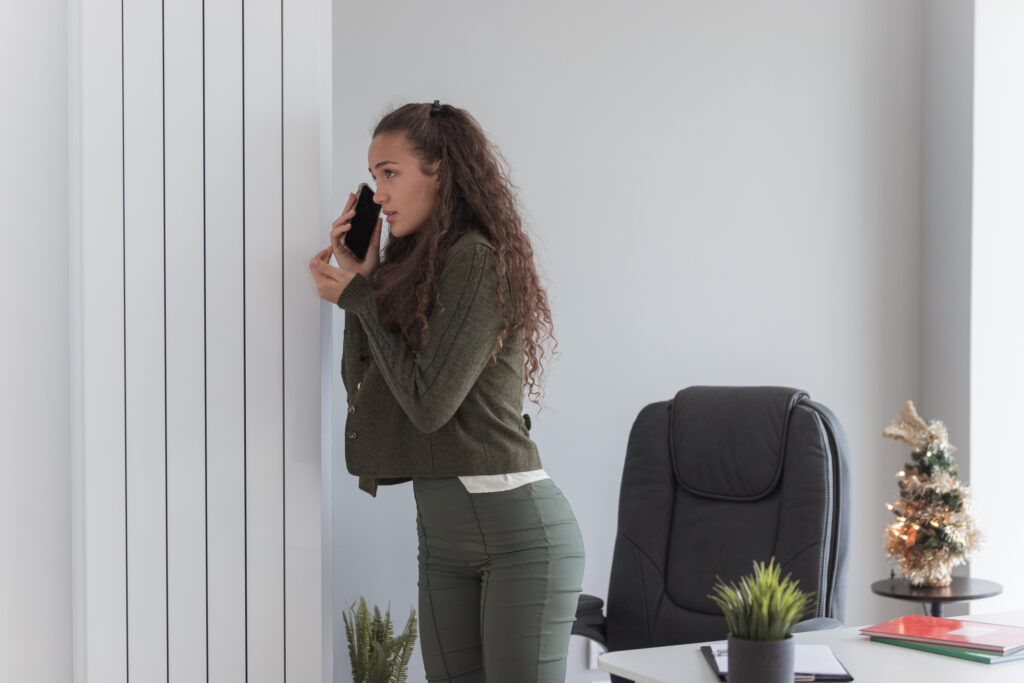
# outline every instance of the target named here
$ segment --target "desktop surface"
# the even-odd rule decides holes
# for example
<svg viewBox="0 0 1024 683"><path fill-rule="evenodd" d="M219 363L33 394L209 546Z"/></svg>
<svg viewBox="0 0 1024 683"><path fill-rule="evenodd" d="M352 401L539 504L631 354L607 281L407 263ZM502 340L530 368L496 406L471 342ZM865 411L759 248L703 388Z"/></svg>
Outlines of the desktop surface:
<svg viewBox="0 0 1024 683"><path fill-rule="evenodd" d="M931 683L1017 682L1024 681L1024 661L991 665L874 642L859 634L861 626L830 630L795 634L798 643L815 643L828 645L858 683L879 683L889 681L904 683L924 682ZM699 649L705 642L681 645L606 653L599 657L599 669L643 683L714 683L718 681ZM964 616L956 618L976 621L1024 626L1024 611Z"/></svg>

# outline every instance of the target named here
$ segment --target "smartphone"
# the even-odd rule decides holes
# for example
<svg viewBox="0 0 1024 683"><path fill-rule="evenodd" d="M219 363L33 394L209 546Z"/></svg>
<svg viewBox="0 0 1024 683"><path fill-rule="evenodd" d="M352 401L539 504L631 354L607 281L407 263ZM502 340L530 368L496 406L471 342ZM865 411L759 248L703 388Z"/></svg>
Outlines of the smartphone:
<svg viewBox="0 0 1024 683"><path fill-rule="evenodd" d="M355 215L351 221L350 230L346 232L344 239L345 246L350 251L360 260L364 260L382 207L373 201L374 192L365 183L361 183L357 189L356 194Z"/></svg>

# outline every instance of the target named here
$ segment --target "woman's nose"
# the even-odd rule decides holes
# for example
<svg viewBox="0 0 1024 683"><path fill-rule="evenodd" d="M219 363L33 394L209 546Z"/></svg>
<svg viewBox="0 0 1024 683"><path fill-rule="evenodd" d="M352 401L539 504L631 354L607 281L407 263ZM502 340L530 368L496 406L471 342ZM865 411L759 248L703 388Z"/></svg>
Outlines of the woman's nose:
<svg viewBox="0 0 1024 683"><path fill-rule="evenodd" d="M373 201L378 204L384 204L384 195L379 187L375 191L373 197Z"/></svg>

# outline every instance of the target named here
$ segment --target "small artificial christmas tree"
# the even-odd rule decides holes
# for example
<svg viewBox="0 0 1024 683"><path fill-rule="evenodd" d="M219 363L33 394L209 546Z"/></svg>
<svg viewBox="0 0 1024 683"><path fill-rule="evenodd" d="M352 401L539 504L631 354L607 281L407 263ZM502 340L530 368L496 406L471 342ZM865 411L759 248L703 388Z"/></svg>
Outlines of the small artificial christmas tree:
<svg viewBox="0 0 1024 683"><path fill-rule="evenodd" d="M949 443L946 426L940 421L925 421L920 418L912 401L907 401L898 419L883 431L883 436L905 442L913 448L912 461L899 473L900 500L887 506L897 517L886 529L886 546L890 559L896 562L896 571L914 586L947 586L952 581L951 568L965 562L969 554L981 540L970 512L969 489L959 480L952 453L957 449Z"/></svg>

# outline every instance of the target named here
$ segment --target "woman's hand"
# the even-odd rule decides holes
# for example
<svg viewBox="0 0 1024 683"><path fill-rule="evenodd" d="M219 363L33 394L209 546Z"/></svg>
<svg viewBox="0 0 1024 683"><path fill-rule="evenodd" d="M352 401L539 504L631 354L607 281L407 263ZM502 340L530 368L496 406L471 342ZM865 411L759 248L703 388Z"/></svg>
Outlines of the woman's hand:
<svg viewBox="0 0 1024 683"><path fill-rule="evenodd" d="M310 261L309 267L317 288L317 293L319 297L335 305L342 292L356 275L354 273L330 265L329 261L334 247L328 247L315 255Z"/></svg>
<svg viewBox="0 0 1024 683"><path fill-rule="evenodd" d="M351 221L355 215L356 194L351 194L342 214L333 222L330 237L334 254L340 267L353 273L359 273L368 278L379 262L379 250L382 219L378 218L364 261L359 261L352 252L348 250L344 243L345 234L351 229Z"/></svg>

